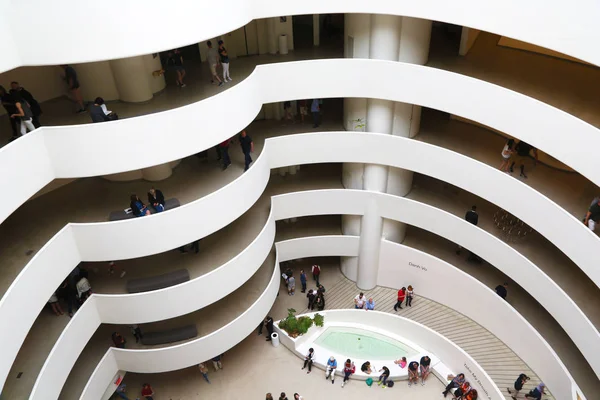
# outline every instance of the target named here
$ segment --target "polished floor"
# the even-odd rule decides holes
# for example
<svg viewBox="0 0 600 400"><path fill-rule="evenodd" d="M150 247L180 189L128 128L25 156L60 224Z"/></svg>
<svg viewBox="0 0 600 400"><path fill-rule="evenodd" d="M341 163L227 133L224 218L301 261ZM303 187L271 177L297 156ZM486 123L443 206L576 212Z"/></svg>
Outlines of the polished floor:
<svg viewBox="0 0 600 400"><path fill-rule="evenodd" d="M143 195L153 183L139 181L123 183L108 182L99 177L79 180L25 204L1 225L0 294L4 292L33 255L67 222L105 221L110 211L121 209L132 191ZM229 227L203 240L200 255L180 254L176 251L117 263L128 271L123 279L109 275L105 264L92 265L94 290L100 293L124 293L126 279L154 275L164 270L165 261L174 269L189 268L192 278L208 272L234 256L251 241L262 226L252 215L254 208ZM429 64L493 81L535 97L554 105L571 104L569 98L588 98L577 94L594 87L592 83L579 80L583 73L578 74L569 90L559 85L549 85L550 77L567 75L584 67L565 61L548 61L549 68L532 80L522 79L520 73L528 76L527 62L520 62L523 68L514 73L483 56L492 44L485 34L478 41L469 55L464 59L453 56L433 56ZM596 326L600 326L600 294L597 287L563 254L541 236L533 235L524 242L512 243L515 248L538 265L566 290ZM481 128L448 119L433 110L425 110L421 133L415 138L457 151L489 164L496 166L503 139L499 136ZM16 398L29 392L40 368L58 336L67 322L67 317L57 318L44 309L31 331L14 365L3 392L3 397ZM232 151L235 166L222 173L213 157L207 163L195 158L186 159L174 172L172 177L156 185L169 197L176 196L184 203L195 200L234 180L242 171L242 156ZM546 338L571 370L580 385L590 394L599 391L598 381L566 335L539 305L519 288L510 289L510 301ZM525 183L545 194L575 216L580 217L592 199L600 190L578 174L560 172L539 164ZM408 197L439 207L460 216L475 202L480 210L480 227L494 233L491 217L495 211L495 206L459 189L430 178L416 176L413 190ZM116 103L110 107L125 117L173 108L204 98L225 89L208 84L208 72L201 66L190 70L190 81L186 89L170 87L150 103L143 105ZM451 243L415 228L409 230L405 244L424 249L460 266L490 286L507 279L493 267L476 268L456 258ZM313 53L278 56L247 57L232 64L232 75L236 83L251 72L256 64L337 55L328 51L321 55L318 51ZM260 152L265 137L311 130L308 124L285 125L275 121L258 121L251 125L249 132ZM70 104L62 99L45 104L44 124L87 123L89 116L70 114ZM595 114L588 115L586 111L597 99L582 102L574 101L576 110L568 111L592 123ZM531 58L530 54L511 49L500 48L493 50L512 53L501 57L512 65L522 57ZM334 179L323 178L321 187L340 187L339 175ZM340 130L340 118L327 122L322 130ZM319 180L312 175L311 182L288 190L306 190ZM265 202L258 213L264 219ZM17 372L25 372L20 379L16 379ZM0 120L2 129L9 124ZM552 87L550 91L541 90L547 86Z"/></svg>

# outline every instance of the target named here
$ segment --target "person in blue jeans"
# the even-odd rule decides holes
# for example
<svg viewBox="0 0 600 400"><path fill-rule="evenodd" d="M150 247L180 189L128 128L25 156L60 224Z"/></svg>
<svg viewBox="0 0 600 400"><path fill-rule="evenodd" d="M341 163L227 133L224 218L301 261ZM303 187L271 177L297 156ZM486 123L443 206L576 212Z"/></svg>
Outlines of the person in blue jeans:
<svg viewBox="0 0 600 400"><path fill-rule="evenodd" d="M319 101L318 99L313 99L311 105L311 111L313 118L313 128L315 128L319 127L320 123L319 122L319 114L320 110Z"/></svg>
<svg viewBox="0 0 600 400"><path fill-rule="evenodd" d="M129 400L129 398L125 395L126 385L127 384L122 384L118 386L115 392L116 395L121 398L127 400Z"/></svg>
<svg viewBox="0 0 600 400"><path fill-rule="evenodd" d="M304 293L306 292L307 284L307 278L305 273L302 269L300 272L300 277L301 285L302 289L301 292Z"/></svg>
<svg viewBox="0 0 600 400"><path fill-rule="evenodd" d="M225 170L231 163L228 151L229 149L230 139L228 139L219 144L220 156L222 157L223 163L222 170Z"/></svg>
<svg viewBox="0 0 600 400"><path fill-rule="evenodd" d="M389 369L385 366L383 368L378 371L381 372L382 372L379 378L378 384L383 387L386 387L386 382L390 375L390 373Z"/></svg>

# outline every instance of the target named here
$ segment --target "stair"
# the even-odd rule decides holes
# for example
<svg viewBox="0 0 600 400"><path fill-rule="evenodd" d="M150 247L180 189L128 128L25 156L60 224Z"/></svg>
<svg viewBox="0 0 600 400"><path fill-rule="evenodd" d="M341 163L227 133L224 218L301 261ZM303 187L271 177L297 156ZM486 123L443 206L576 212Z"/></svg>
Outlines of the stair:
<svg viewBox="0 0 600 400"><path fill-rule="evenodd" d="M372 290L364 292L366 297L374 299L377 311L392 313L418 322L434 330L452 341L468 353L487 373L503 393L507 400L512 400L506 389L513 388L514 382L520 373L524 373L531 378L519 395L519 400L538 384L540 380L530 368L506 345L483 327L456 311L441 304L420 296L415 296L412 303L412 307L405 307L396 313L393 309L397 296L397 290L383 287L377 287ZM360 291L352 281L343 277L331 287L326 287L325 300L326 310L354 308L353 299ZM554 399L547 389L547 393L542 399ZM307 308L302 313L310 312Z"/></svg>

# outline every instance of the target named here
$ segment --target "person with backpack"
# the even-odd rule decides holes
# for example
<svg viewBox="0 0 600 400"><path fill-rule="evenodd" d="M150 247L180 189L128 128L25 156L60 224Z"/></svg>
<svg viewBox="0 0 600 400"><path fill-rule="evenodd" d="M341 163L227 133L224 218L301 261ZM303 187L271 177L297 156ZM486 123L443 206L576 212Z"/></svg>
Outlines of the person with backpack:
<svg viewBox="0 0 600 400"><path fill-rule="evenodd" d="M343 388L345 384L349 379L350 375L354 374L356 369L354 363L349 359L347 359L344 365L344 371L343 369L344 374L344 378L342 383L341 386Z"/></svg>
<svg viewBox="0 0 600 400"><path fill-rule="evenodd" d="M513 390L512 392L510 388L507 388L508 393L510 394L512 398L516 400L518 395L523 388L524 384L530 379L526 374L522 373L521 373L516 380L514 384L514 392Z"/></svg>
<svg viewBox="0 0 600 400"><path fill-rule="evenodd" d="M319 282L320 273L321 271L320 266L315 264L315 265L312 266L312 270L313 280L315 280L318 287L320 285Z"/></svg>
<svg viewBox="0 0 600 400"><path fill-rule="evenodd" d="M337 362L335 358L336 357L331 356L328 360L326 366L326 373L325 377L326 381L330 376L331 378L331 383L334 384L335 376L335 372L337 368Z"/></svg>
<svg viewBox="0 0 600 400"><path fill-rule="evenodd" d="M378 385L379 385L383 388L387 387L386 386L386 382L389 377L390 373L390 370L385 366L383 366L382 369L379 370L379 372L382 372L380 376L379 375Z"/></svg>

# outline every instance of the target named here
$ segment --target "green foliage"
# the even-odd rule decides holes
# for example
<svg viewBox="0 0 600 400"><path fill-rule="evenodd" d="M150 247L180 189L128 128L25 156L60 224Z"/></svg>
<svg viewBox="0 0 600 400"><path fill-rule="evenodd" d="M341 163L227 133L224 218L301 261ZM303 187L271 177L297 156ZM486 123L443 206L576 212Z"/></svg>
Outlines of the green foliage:
<svg viewBox="0 0 600 400"><path fill-rule="evenodd" d="M322 327L324 322L324 318L321 314L316 314L314 319L307 316L302 316L298 318L295 316L296 310L291 307L288 311L288 316L284 319L279 322L279 328L285 331L289 336L294 338L300 335L307 333L310 328L314 323L318 326Z"/></svg>
<svg viewBox="0 0 600 400"><path fill-rule="evenodd" d="M323 327L324 325L324 316L318 313L316 313L313 320L316 326L319 327Z"/></svg>

